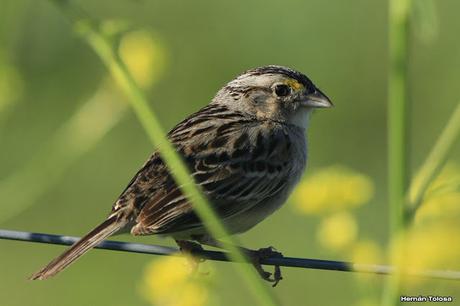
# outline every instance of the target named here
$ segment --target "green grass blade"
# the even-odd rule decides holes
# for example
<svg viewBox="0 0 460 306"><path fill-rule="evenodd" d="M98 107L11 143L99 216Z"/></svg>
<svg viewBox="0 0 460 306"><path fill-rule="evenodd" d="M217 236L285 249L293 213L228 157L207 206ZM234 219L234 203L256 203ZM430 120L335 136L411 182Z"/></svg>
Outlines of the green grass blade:
<svg viewBox="0 0 460 306"><path fill-rule="evenodd" d="M411 184L409 194L409 216L413 217L416 211L422 203L426 191L429 185L438 174L446 162L450 151L453 145L460 135L460 101L454 111L446 126L437 140L427 158L417 173Z"/></svg>
<svg viewBox="0 0 460 306"><path fill-rule="evenodd" d="M405 196L408 186L408 139L407 135L409 123L408 116L407 79L407 64L408 48L407 44L408 38L409 26L410 0L389 0L389 65L388 88L388 197L390 207L389 216L389 245L404 234L405 222ZM397 268L394 275L388 278L384 291L383 304L388 306L399 304L399 293L401 285L401 271Z"/></svg>

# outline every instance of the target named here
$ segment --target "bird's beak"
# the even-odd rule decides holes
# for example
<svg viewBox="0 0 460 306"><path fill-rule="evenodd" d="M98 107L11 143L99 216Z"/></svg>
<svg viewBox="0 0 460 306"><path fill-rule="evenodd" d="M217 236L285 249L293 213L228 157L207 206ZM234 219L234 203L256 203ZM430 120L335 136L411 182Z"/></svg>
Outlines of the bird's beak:
<svg viewBox="0 0 460 306"><path fill-rule="evenodd" d="M301 105L306 107L317 108L329 108L333 107L333 104L329 98L322 92L318 89L314 90L316 91L307 94L302 97Z"/></svg>

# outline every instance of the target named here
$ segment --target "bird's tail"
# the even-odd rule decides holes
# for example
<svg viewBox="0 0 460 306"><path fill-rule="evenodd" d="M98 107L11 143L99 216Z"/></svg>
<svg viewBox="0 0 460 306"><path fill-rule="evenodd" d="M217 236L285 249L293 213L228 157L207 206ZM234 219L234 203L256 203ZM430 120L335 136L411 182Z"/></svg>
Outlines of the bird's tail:
<svg viewBox="0 0 460 306"><path fill-rule="evenodd" d="M117 215L109 218L95 228L83 237L64 252L39 271L31 276L29 280L42 280L47 279L55 275L64 269L92 248L111 235L123 228L128 222L125 218L117 218Z"/></svg>

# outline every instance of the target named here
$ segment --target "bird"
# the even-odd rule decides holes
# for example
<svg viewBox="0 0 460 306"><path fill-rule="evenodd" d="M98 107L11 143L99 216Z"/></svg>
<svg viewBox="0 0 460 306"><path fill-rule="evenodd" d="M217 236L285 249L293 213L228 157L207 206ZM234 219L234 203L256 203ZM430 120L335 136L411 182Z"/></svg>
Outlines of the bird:
<svg viewBox="0 0 460 306"><path fill-rule="evenodd" d="M329 108L333 106L331 100L303 73L284 66L268 65L247 70L229 82L219 90L210 103L177 124L166 136L186 164L195 184L199 186L230 235L246 232L276 211L284 204L303 174L307 161L307 140L306 135L312 111L319 108ZM45 280L57 274L109 236L122 233L130 233L134 235L158 235L172 237L184 252L203 245L222 247L217 237L212 237L195 211L191 202L182 192L159 152L155 150L134 176L114 203L107 218L87 234L43 268L31 276L31 280ZM277 284L282 277L278 266L273 274L263 270L258 260L254 260L253 264L263 279ZM270 247L253 252L256 259L262 256L281 255Z"/></svg>

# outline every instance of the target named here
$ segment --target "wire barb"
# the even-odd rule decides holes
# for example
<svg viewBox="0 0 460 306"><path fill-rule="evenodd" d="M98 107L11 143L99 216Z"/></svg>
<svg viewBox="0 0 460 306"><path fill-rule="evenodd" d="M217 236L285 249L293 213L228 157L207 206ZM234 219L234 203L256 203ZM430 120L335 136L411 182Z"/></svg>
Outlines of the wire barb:
<svg viewBox="0 0 460 306"><path fill-rule="evenodd" d="M274 257L261 260L261 264L266 265L289 267L325 270L348 272L354 272L389 275L395 272L394 267L385 265L369 264L360 264L342 261L337 261L316 259L287 257ZM106 240L94 248L144 254L159 255L167 255L180 256L180 252L178 248L155 245L126 242L112 241ZM63 245L71 245L80 239L79 237L67 236L0 229L0 239ZM460 271L440 270L407 270L406 274L413 276L437 279L454 280L460 280ZM205 259L217 261L229 261L227 252L204 250L195 250L192 255Z"/></svg>

